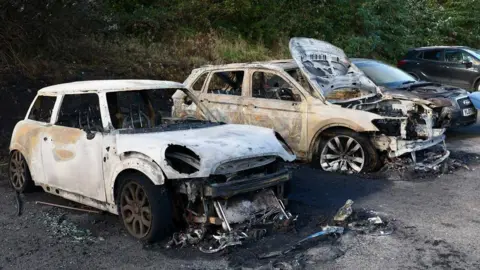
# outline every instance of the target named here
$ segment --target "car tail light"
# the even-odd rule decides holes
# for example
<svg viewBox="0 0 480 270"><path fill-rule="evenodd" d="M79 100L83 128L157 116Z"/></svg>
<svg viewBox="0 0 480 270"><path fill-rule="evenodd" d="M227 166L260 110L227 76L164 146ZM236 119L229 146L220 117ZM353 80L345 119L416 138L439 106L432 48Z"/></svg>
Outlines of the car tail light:
<svg viewBox="0 0 480 270"><path fill-rule="evenodd" d="M397 67L400 67L406 64L408 62L405 60L400 60L399 62L398 60Z"/></svg>

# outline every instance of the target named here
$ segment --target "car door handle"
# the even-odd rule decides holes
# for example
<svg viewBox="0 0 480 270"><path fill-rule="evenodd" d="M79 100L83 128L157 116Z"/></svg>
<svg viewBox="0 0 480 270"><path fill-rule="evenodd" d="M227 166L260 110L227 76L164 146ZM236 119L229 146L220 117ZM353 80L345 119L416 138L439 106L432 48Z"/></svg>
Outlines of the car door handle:
<svg viewBox="0 0 480 270"><path fill-rule="evenodd" d="M257 106L252 104L245 104L244 107L250 107L257 108Z"/></svg>

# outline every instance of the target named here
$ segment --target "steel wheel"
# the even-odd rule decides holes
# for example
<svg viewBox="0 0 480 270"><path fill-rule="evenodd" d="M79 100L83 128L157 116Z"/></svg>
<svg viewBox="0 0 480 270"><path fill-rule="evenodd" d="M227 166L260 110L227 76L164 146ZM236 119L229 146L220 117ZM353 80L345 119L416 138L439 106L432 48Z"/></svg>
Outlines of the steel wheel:
<svg viewBox="0 0 480 270"><path fill-rule="evenodd" d="M355 139L349 136L343 135L337 135L328 140L321 152L320 161L321 168L326 171L338 171L347 172L345 171L361 172L365 163L365 153L361 144Z"/></svg>
<svg viewBox="0 0 480 270"><path fill-rule="evenodd" d="M146 192L142 186L134 182L128 182L123 188L121 196L120 207L121 214L125 226L131 235L138 239L141 239L148 235L152 226L152 213L150 204Z"/></svg>
<svg viewBox="0 0 480 270"><path fill-rule="evenodd" d="M18 191L23 191L28 180L27 178L28 176L28 171L26 162L24 158L20 152L16 151L14 152L13 152L10 159L9 170L9 174L10 182L13 188Z"/></svg>

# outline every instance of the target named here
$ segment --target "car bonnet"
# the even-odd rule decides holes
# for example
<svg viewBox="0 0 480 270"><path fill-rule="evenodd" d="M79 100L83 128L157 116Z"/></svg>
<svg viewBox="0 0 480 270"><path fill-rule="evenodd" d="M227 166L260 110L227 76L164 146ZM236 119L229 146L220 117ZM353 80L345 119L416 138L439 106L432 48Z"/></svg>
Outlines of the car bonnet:
<svg viewBox="0 0 480 270"><path fill-rule="evenodd" d="M204 177L211 175L213 169L220 164L230 161L254 157L265 156L277 156L281 158L285 161L293 161L296 157L286 151L276 137L272 129L246 125L227 124L213 127L162 132L127 134L117 134L117 153L136 152L141 153L148 156L160 165L168 178ZM171 145L176 145L188 148L200 157L201 165L199 172L189 175L180 175L169 167L165 160L165 149Z"/></svg>
<svg viewBox="0 0 480 270"><path fill-rule="evenodd" d="M309 38L303 38L295 37L290 40L289 47L292 57L315 89L324 97L336 89L343 88L359 88L370 93L361 97L353 99L363 99L367 97L376 95L381 93L379 87L372 81L360 70L356 66L351 64L351 62L343 51L343 50L327 42Z"/></svg>

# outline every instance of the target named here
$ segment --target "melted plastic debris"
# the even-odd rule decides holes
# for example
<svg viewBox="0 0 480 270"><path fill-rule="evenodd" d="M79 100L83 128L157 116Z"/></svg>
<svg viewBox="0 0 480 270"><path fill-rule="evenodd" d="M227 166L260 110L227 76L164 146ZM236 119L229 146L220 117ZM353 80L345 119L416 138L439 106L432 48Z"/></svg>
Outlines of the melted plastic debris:
<svg viewBox="0 0 480 270"><path fill-rule="evenodd" d="M337 213L334 217L334 221L339 222L344 221L351 215L353 211L352 209L352 205L354 202L350 199L348 199L345 204L345 205L340 208Z"/></svg>
<svg viewBox="0 0 480 270"><path fill-rule="evenodd" d="M377 213L373 211L365 210L358 210L353 213L351 217L347 227L349 230L364 234L379 236L391 235L394 231L395 227L393 221L386 217L382 217Z"/></svg>

